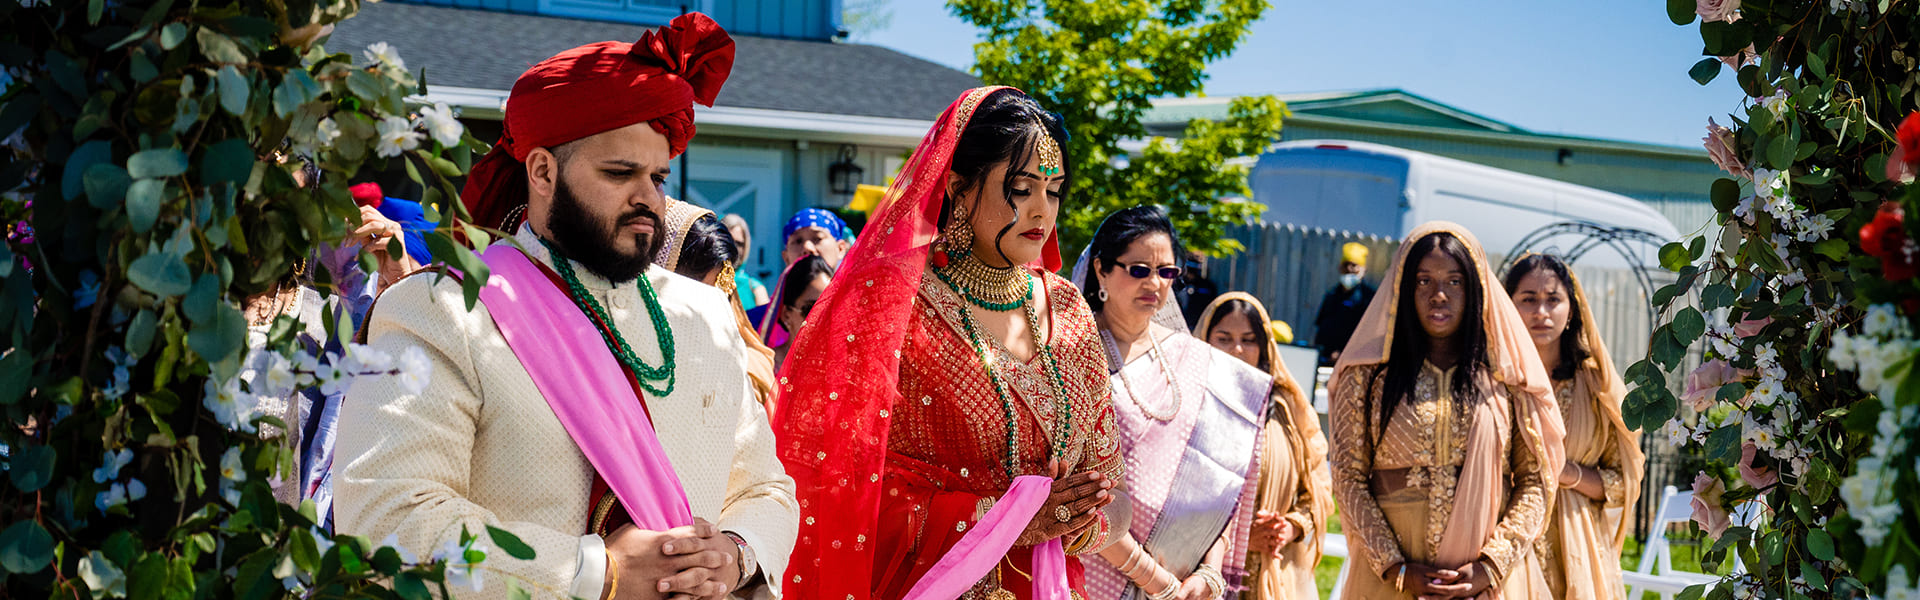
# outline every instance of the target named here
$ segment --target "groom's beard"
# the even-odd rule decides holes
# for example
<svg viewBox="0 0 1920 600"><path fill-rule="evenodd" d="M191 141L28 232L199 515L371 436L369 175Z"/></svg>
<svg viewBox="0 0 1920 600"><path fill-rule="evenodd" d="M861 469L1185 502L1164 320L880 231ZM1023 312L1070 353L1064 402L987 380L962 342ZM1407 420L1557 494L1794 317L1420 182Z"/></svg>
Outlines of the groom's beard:
<svg viewBox="0 0 1920 600"><path fill-rule="evenodd" d="M571 191L564 177L556 178L553 202L547 226L554 239L547 240L560 248L565 257L578 262L589 271L617 285L634 279L646 271L665 242L663 223L657 214L643 206L635 207L613 218L603 219L594 217ZM627 254L618 249L616 242L626 226L642 221L650 222L653 234L632 233L634 247L640 249L640 254Z"/></svg>

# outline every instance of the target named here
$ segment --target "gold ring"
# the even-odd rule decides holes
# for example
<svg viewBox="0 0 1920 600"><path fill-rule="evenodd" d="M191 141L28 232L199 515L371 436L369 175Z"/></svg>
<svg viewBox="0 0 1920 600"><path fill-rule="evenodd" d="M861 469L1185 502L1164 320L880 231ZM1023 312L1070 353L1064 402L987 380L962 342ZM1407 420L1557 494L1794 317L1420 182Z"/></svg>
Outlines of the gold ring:
<svg viewBox="0 0 1920 600"><path fill-rule="evenodd" d="M1064 505L1057 505L1054 514L1055 517L1058 522L1065 523L1070 522L1074 516L1070 510Z"/></svg>

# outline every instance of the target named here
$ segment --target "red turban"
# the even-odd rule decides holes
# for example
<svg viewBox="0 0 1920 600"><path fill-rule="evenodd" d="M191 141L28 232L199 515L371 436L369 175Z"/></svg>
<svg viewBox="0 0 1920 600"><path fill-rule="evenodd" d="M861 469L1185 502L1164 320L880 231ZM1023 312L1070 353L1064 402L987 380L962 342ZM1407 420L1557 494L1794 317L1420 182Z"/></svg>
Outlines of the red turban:
<svg viewBox="0 0 1920 600"><path fill-rule="evenodd" d="M678 16L661 29L644 33L636 43L607 41L572 48L531 67L515 82L506 106L502 139L473 167L461 196L476 225L506 228L505 219L511 211L527 202L524 160L533 148L549 148L644 121L668 138L671 156L679 156L695 133L693 103L710 106L730 72L736 54L733 40L715 21L700 12Z"/></svg>

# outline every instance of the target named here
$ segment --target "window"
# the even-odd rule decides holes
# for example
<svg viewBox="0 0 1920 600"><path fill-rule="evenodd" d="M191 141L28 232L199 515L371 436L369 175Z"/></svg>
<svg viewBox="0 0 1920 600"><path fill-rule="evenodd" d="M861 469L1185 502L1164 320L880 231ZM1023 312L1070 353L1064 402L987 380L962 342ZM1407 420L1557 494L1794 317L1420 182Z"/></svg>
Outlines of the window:
<svg viewBox="0 0 1920 600"><path fill-rule="evenodd" d="M542 14L647 25L663 25L684 12L711 12L711 0L539 0L539 10Z"/></svg>

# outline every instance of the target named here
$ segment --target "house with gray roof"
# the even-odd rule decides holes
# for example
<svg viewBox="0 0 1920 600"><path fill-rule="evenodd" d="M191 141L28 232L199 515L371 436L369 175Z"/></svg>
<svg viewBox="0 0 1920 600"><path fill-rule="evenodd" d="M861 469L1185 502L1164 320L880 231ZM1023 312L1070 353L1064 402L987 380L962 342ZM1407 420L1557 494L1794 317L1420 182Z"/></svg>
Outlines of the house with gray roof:
<svg viewBox="0 0 1920 600"><path fill-rule="evenodd" d="M737 45L736 63L713 108L695 107L698 133L668 183L669 194L726 213L741 214L754 230L753 247L743 269L765 279L776 275L781 265L779 231L786 217L803 206L844 207L857 183L880 184L901 165L944 109L963 91L980 84L973 75L881 47L843 42L839 0L390 0L362 4L358 15L340 24L326 43L328 50L359 56L363 48L383 40L396 48L410 68L425 75L428 102L447 102L480 140L498 139L507 95L518 76L529 66L574 46L608 40L633 41L685 11L705 12L729 31Z"/></svg>

